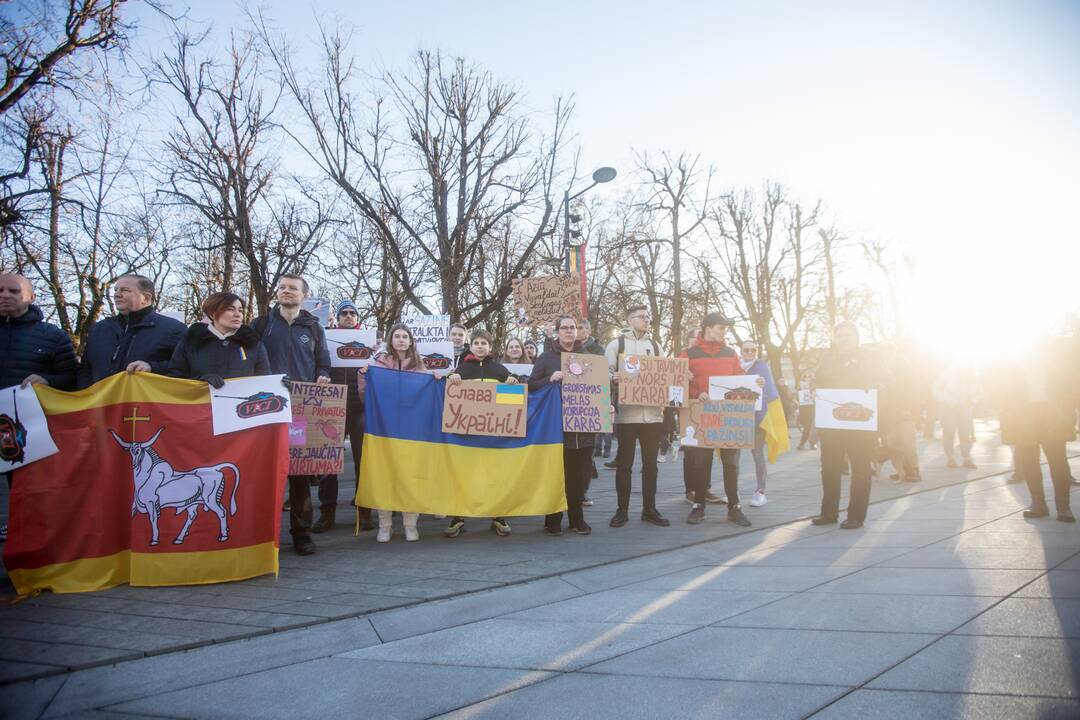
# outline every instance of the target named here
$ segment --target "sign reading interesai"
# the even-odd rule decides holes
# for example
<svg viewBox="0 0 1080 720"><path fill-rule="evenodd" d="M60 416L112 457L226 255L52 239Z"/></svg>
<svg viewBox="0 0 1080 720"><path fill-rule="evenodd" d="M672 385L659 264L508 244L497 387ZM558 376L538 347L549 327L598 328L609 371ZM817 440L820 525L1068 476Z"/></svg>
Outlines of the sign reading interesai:
<svg viewBox="0 0 1080 720"><path fill-rule="evenodd" d="M344 461L344 434L346 414L347 389L346 385L293 382L291 390L292 423L289 434L289 475L319 475L341 473Z"/></svg>

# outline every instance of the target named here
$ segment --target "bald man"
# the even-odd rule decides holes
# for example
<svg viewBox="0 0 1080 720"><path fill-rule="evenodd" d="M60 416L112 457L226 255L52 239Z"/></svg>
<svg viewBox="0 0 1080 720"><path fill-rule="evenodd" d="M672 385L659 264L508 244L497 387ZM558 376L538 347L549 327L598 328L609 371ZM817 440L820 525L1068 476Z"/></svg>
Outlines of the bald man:
<svg viewBox="0 0 1080 720"><path fill-rule="evenodd" d="M41 309L34 304L35 296L29 279L17 274L0 272L0 389L16 385L44 384L63 390L74 390L77 365L71 339L59 327L44 321Z"/></svg>

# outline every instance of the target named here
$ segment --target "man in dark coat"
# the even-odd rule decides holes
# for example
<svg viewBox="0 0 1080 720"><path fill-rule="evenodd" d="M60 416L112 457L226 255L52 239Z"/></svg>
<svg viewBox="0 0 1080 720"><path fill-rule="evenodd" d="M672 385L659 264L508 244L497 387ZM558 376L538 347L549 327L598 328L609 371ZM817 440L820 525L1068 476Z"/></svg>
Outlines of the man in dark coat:
<svg viewBox="0 0 1080 720"><path fill-rule="evenodd" d="M272 374L285 373L292 381L329 383L331 370L325 332L314 315L300 308L309 293L307 281L298 275L284 274L279 280L276 292L277 305L267 315L257 318L251 326L259 334L269 356ZM312 555L317 549L311 538L312 512L310 493L311 475L289 475L290 529L295 551L301 555Z"/></svg>
<svg viewBox="0 0 1080 720"><path fill-rule="evenodd" d="M90 329L78 374L78 388L85 388L109 376L122 371L166 373L174 351L188 329L183 323L158 313L154 308L155 292L153 282L143 275L124 275L113 284L113 298L118 314L99 321Z"/></svg>
<svg viewBox="0 0 1080 720"><path fill-rule="evenodd" d="M36 298L29 280L21 275L2 273L0 277L0 389L16 385L44 384L62 390L74 389L77 365L71 340L60 328L43 320L43 311L33 303Z"/></svg>
<svg viewBox="0 0 1080 720"><path fill-rule="evenodd" d="M841 525L841 529L855 529L863 526L869 503L872 459L877 437L874 432L819 428L823 496L820 516L813 519L815 525L835 524L838 519L841 479L846 457L851 467L851 484L847 518ZM814 388L849 388L869 389L878 385L880 372L872 355L860 348L858 330L852 322L842 322L834 328L832 348L822 359L817 371L814 384Z"/></svg>

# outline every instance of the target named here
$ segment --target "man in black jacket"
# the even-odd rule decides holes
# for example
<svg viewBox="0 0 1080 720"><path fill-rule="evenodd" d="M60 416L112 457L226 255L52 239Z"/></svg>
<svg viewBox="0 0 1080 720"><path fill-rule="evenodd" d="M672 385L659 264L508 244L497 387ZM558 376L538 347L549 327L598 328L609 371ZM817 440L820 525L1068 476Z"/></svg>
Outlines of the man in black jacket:
<svg viewBox="0 0 1080 720"><path fill-rule="evenodd" d="M0 277L0 389L16 385L44 384L62 390L74 389L77 365L71 340L60 328L43 320L43 311L32 302L36 299L30 281L21 275L2 273Z"/></svg>
<svg viewBox="0 0 1080 720"><path fill-rule="evenodd" d="M331 370L325 332L314 315L300 308L309 293L309 285L300 275L285 274L280 277L276 292L277 305L265 316L261 316L253 322L252 327L260 336L269 356L271 369L274 374L285 373L292 381L329 383ZM310 493L310 475L289 475L290 529L295 551L303 556L312 554L317 550L311 538L312 512Z"/></svg>
<svg viewBox="0 0 1080 720"><path fill-rule="evenodd" d="M82 389L118 372L150 372L165 374L174 351L188 329L183 323L160 314L154 309L155 287L148 277L133 274L123 276L113 284L113 301L118 314L95 323L88 336L78 373L78 387Z"/></svg>

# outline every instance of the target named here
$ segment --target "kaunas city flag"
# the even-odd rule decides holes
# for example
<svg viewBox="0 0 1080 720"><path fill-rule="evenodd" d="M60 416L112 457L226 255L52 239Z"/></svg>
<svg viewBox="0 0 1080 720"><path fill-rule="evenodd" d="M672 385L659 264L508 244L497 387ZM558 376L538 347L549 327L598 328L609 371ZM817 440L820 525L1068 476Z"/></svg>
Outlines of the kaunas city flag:
<svg viewBox="0 0 1080 720"><path fill-rule="evenodd" d="M37 393L59 452L15 471L10 499L9 536L2 553L5 566L19 594L41 589L67 593L94 590L126 583L149 586L213 583L277 572L281 501L288 467L287 425L275 424L214 436L207 384L146 373L118 373L82 391L70 393L36 385Z"/></svg>

